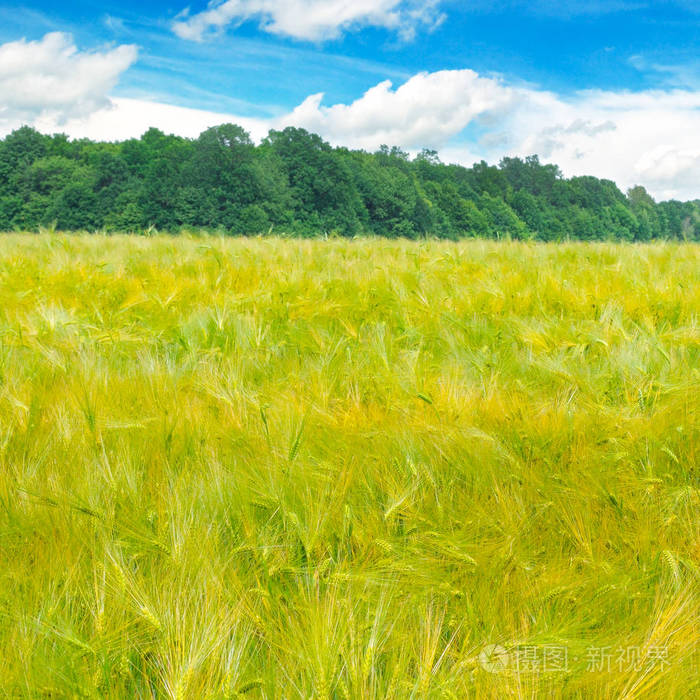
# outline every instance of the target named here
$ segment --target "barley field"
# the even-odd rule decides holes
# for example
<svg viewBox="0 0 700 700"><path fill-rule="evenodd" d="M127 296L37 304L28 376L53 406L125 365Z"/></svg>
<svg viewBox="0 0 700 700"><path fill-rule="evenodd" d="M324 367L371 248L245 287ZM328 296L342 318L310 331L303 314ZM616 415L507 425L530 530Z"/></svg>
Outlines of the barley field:
<svg viewBox="0 0 700 700"><path fill-rule="evenodd" d="M693 244L559 244L255 238L9 234L0 237L0 698L586 698L691 698L700 694L700 250Z"/></svg>

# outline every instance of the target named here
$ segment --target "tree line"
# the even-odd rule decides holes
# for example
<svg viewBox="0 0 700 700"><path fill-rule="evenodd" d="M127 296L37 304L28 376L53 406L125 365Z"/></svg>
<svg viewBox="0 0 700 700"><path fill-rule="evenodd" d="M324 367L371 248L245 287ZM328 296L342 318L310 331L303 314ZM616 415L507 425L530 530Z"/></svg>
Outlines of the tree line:
<svg viewBox="0 0 700 700"><path fill-rule="evenodd" d="M542 240L595 239L638 241L657 239L700 240L700 202L656 201L639 185L624 193L612 181L588 176L564 178L558 166L541 163L538 157L504 158L497 167L481 161L470 168L442 163L435 151L425 150L413 158L401 149L383 146L375 153L330 146L320 136L295 127L272 132L257 146L242 127L227 124L207 129L196 140L166 134L152 127L142 137L117 143L70 139L64 135L44 135L26 125L0 140L0 231L33 230L44 227L68 230L141 232L155 229L175 232L186 229L208 229L234 234L281 233L298 236L375 234L380 236L413 238L432 236L453 239L476 236Z"/></svg>

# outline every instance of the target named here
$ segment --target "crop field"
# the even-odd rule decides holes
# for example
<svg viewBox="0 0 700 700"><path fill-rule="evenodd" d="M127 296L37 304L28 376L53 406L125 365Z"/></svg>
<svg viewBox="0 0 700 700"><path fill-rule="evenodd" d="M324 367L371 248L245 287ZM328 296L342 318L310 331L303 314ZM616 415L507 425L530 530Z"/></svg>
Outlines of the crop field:
<svg viewBox="0 0 700 700"><path fill-rule="evenodd" d="M689 698L700 694L700 247L693 244L563 244L259 238L7 234L0 238L0 698L495 698Z"/></svg>

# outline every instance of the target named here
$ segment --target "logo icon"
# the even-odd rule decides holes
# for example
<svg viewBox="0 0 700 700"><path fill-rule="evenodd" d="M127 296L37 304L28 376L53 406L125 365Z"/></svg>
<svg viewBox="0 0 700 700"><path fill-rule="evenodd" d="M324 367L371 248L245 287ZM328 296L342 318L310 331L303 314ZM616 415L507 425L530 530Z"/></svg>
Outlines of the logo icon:
<svg viewBox="0 0 700 700"><path fill-rule="evenodd" d="M506 649L502 645L493 644L484 647L479 656L479 662L483 669L490 673L502 673L508 668L509 662L509 655Z"/></svg>

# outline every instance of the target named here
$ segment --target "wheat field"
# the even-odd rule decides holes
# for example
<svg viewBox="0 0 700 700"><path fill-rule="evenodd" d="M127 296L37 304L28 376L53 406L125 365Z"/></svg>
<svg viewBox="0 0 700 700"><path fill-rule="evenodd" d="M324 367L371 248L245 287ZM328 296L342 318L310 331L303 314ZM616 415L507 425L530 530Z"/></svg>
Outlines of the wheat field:
<svg viewBox="0 0 700 700"><path fill-rule="evenodd" d="M0 698L689 698L700 693L700 247L690 244L567 244L255 238L9 234L0 237Z"/></svg>

